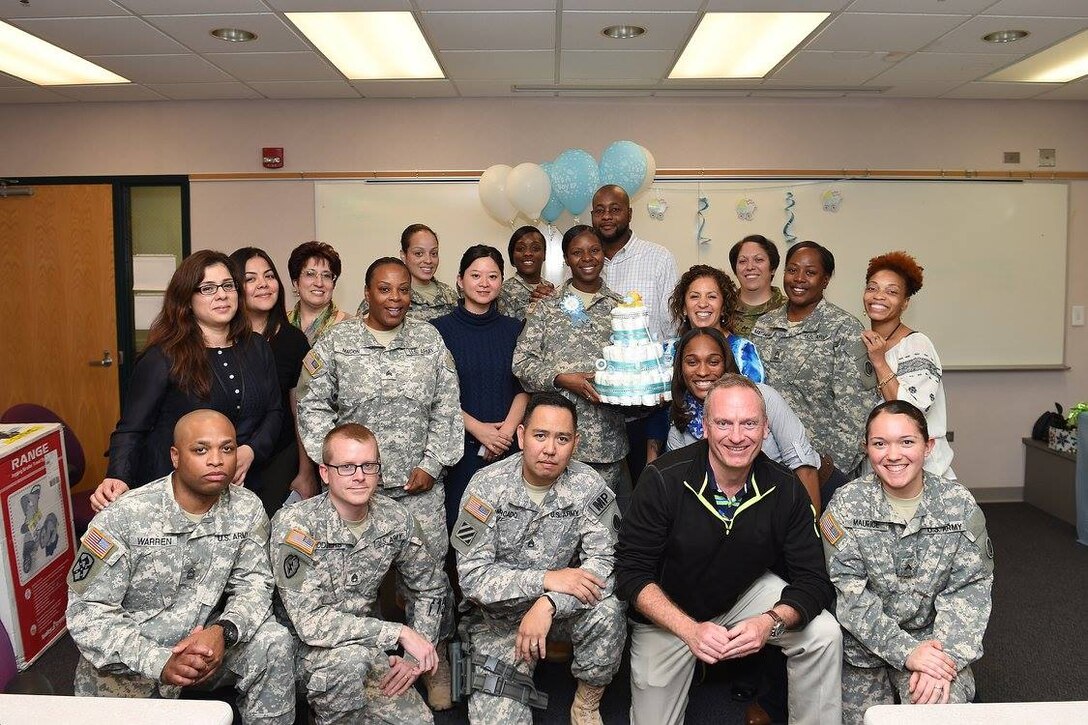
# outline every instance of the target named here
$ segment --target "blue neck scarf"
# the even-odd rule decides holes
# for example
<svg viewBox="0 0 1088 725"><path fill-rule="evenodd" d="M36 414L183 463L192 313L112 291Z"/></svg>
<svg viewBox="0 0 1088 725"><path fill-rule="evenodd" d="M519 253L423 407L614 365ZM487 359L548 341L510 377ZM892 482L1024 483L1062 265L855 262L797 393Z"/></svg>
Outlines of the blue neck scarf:
<svg viewBox="0 0 1088 725"><path fill-rule="evenodd" d="M686 429L686 432L698 440L704 439L703 416L703 402L695 398L689 391L685 391L684 400L684 404L687 412L691 417Z"/></svg>

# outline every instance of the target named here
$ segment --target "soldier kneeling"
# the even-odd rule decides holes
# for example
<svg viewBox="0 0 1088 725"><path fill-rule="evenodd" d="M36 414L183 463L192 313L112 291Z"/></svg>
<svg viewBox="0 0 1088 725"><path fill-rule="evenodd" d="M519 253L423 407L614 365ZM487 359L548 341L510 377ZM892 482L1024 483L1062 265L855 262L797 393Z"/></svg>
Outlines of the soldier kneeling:
<svg viewBox="0 0 1088 725"><path fill-rule="evenodd" d="M319 472L329 491L278 511L272 520L271 558L278 586L277 614L289 620L298 639L299 669L317 724L374 722L415 724L434 722L432 713L412 686L421 674L435 672L438 662L435 648L446 584L441 564L429 554L416 521L401 503L378 493L381 468L377 439L369 429L354 422L334 427L324 438ZM380 584L390 569L395 567L405 585L418 597L408 626L374 617ZM401 654L386 654L401 645Z"/></svg>
<svg viewBox="0 0 1088 725"><path fill-rule="evenodd" d="M290 633L270 615L272 580L267 554L268 520L259 497L240 486L231 486L237 463L235 429L228 419L215 411L199 410L181 417L175 428L171 457L175 470L169 475L125 494L91 520L69 576L68 628L81 654L75 675L74 695L177 698L183 687L234 684L239 694L238 704L244 723L293 723L295 715L293 643Z"/></svg>
<svg viewBox="0 0 1088 725"><path fill-rule="evenodd" d="M517 433L522 452L478 471L468 485L451 541L457 553L458 573L463 594L461 627L471 653L461 671L470 673L462 692L472 689L468 712L472 723L503 724L532 722L529 706L546 707L546 697L534 689L531 678L536 662L545 656L548 636L570 636L574 649L572 671L579 682L570 718L573 725L601 723L598 702L619 666L626 630L624 605L612 595L615 533L618 511L614 494L591 467L571 459L578 440L575 405L556 393L540 393L531 398Z"/></svg>

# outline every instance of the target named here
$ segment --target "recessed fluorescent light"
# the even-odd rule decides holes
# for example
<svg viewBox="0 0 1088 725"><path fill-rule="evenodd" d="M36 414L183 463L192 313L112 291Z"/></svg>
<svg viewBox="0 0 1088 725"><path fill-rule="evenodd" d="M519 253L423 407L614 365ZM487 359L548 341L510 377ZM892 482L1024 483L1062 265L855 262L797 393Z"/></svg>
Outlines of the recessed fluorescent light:
<svg viewBox="0 0 1088 725"><path fill-rule="evenodd" d="M1088 75L1088 31L1084 31L1072 37L983 79L989 81L1036 82L1066 82Z"/></svg>
<svg viewBox="0 0 1088 725"><path fill-rule="evenodd" d="M762 78L829 16L826 12L793 13L706 13L668 77L673 78Z"/></svg>
<svg viewBox="0 0 1088 725"><path fill-rule="evenodd" d="M411 12L298 12L285 15L348 79L390 79L445 78Z"/></svg>
<svg viewBox="0 0 1088 725"><path fill-rule="evenodd" d="M127 79L4 22L0 22L0 71L41 86L130 83Z"/></svg>

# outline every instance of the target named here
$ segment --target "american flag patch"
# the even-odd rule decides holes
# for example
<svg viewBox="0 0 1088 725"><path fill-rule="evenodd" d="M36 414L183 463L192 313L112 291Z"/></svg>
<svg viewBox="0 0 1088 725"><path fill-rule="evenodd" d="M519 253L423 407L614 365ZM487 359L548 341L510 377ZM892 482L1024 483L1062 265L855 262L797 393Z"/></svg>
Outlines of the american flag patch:
<svg viewBox="0 0 1088 725"><path fill-rule="evenodd" d="M87 532L82 541L84 547L98 558L103 559L112 551L115 546L115 542L105 534L95 527L91 527Z"/></svg>
<svg viewBox="0 0 1088 725"><path fill-rule="evenodd" d="M493 513L493 508L481 499L474 495L471 495L465 505L464 510L482 523L487 523Z"/></svg>
<svg viewBox="0 0 1088 725"><path fill-rule="evenodd" d="M312 378L319 377L325 371L325 364L322 358L316 351L311 349L304 358L303 363L303 367Z"/></svg>
<svg viewBox="0 0 1088 725"><path fill-rule="evenodd" d="M317 541L308 535L305 531L298 529L291 529L285 538L284 543L295 548L308 556L312 556L317 546Z"/></svg>
<svg viewBox="0 0 1088 725"><path fill-rule="evenodd" d="M843 538L845 532L834 518L830 512L825 512L820 519L820 530L828 543L834 546Z"/></svg>

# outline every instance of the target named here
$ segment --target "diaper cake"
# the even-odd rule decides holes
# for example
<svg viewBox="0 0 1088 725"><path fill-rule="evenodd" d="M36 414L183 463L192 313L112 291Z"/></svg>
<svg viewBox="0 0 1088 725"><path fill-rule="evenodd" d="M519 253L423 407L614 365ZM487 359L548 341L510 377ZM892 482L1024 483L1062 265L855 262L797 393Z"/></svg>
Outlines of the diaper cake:
<svg viewBox="0 0 1088 725"><path fill-rule="evenodd" d="M603 357L596 360L596 371L593 384L603 402L627 406L657 406L662 399L671 401L671 357L663 344L651 338L648 328L648 311L639 294L632 291L626 295L624 303L616 306L611 312L611 344L603 348Z"/></svg>

